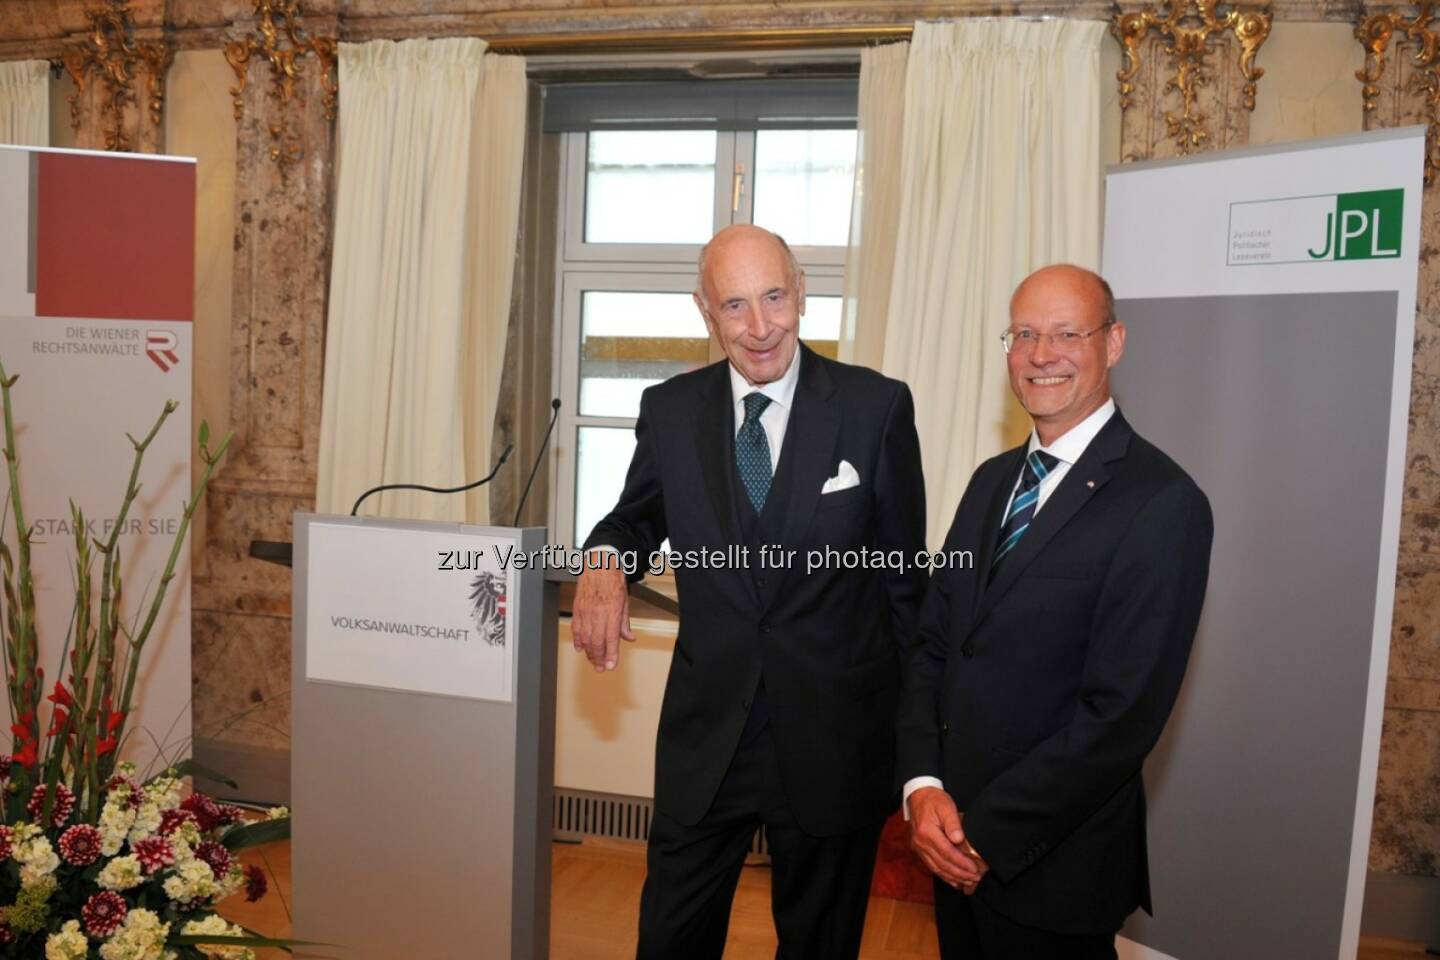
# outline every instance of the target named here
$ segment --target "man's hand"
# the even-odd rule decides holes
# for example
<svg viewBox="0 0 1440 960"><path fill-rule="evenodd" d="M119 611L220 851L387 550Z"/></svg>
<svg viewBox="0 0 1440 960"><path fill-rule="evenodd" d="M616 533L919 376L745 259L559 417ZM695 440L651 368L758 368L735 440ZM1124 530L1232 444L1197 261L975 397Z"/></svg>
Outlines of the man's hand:
<svg viewBox="0 0 1440 960"><path fill-rule="evenodd" d="M934 787L923 787L911 794L908 800L910 819L911 845L929 870L953 887L962 889L967 895L973 893L984 872L984 864L978 864L964 854L960 845L964 842L961 816L948 792Z"/></svg>
<svg viewBox="0 0 1440 960"><path fill-rule="evenodd" d="M633 642L635 638L631 630L628 609L628 595L624 571L620 569L602 566L583 571L578 581L574 600L571 625L575 650L584 652L598 672L618 667L620 638Z"/></svg>

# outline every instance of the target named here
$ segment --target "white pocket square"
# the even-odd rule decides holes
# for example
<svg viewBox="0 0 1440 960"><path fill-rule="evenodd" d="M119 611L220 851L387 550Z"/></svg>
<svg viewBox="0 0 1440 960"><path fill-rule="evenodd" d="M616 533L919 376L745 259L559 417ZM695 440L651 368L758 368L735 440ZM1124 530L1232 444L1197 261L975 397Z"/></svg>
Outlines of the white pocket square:
<svg viewBox="0 0 1440 960"><path fill-rule="evenodd" d="M848 461L842 460L837 469L836 475L826 480L822 487L821 494L823 495L855 487L860 484L860 479L855 469Z"/></svg>

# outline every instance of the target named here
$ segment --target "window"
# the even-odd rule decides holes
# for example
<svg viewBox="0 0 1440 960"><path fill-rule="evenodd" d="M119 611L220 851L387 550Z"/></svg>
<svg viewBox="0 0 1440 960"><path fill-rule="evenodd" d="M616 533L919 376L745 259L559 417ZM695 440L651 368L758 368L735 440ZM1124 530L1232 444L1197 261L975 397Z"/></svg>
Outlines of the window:
<svg viewBox="0 0 1440 960"><path fill-rule="evenodd" d="M751 129L667 129L652 119L641 129L593 129L563 133L558 272L557 392L563 401L555 442L555 539L578 546L618 499L634 447L633 428L644 388L722 358L691 299L699 250L715 231L728 224L754 222L786 237L807 275L807 310L801 322L800 338L820 353L835 356L840 328L843 263L848 236L856 143L852 111L850 120L751 123ZM662 108L679 117L668 100Z"/></svg>

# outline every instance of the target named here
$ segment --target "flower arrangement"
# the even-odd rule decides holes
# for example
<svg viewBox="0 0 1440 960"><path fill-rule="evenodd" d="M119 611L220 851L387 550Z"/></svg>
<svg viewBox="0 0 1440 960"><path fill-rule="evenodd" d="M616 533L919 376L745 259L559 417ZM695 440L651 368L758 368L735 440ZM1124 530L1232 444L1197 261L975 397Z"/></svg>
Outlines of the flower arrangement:
<svg viewBox="0 0 1440 960"><path fill-rule="evenodd" d="M75 604L61 659L68 669L47 689L39 659L35 594L30 565L33 530L25 522L11 401L15 381L0 363L0 393L15 549L0 539L0 582L5 606L0 631L13 739L13 750L0 761L0 957L57 960L198 960L205 957L253 960L255 946L283 946L291 942L263 937L223 920L214 910L217 903L243 890L250 901L265 895L265 872L239 863L238 850L289 836L288 811L276 807L264 821L244 822L241 809L189 791L184 778L193 772L224 780L187 760L143 781L133 764L120 761L143 649L161 610L194 511L230 442L229 435L211 452L208 425L201 423L199 437L204 469L183 514L155 593L132 624L121 619L122 578L119 533L139 492L139 474L145 451L178 404L169 401L144 439L129 437L135 454L119 512L106 540L90 541L83 512L71 503L75 534ZM49 723L42 734L42 699L49 704Z"/></svg>

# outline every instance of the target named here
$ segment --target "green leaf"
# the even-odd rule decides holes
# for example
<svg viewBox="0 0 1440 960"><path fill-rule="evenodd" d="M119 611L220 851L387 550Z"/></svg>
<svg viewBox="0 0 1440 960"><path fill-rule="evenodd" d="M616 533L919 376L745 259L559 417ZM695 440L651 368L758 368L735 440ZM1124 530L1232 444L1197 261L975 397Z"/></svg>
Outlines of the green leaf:
<svg viewBox="0 0 1440 960"><path fill-rule="evenodd" d="M331 947L337 945L328 943L287 938L275 938L256 936L238 936L194 935L176 934L168 937L166 943L170 946L223 945L253 947L276 947L290 952L291 946L320 946Z"/></svg>
<svg viewBox="0 0 1440 960"><path fill-rule="evenodd" d="M229 850L239 850L289 838L291 834L291 823L289 817L279 819L258 821L233 827L220 838L220 842Z"/></svg>
<svg viewBox="0 0 1440 960"><path fill-rule="evenodd" d="M198 432L198 441L201 446L208 444L210 434L210 429L208 421L202 419Z"/></svg>
<svg viewBox="0 0 1440 960"><path fill-rule="evenodd" d="M173 769L175 776L192 776L222 784L232 789L238 789L239 785L229 777L199 763L192 758L178 761L171 768L158 774L145 784L147 785L160 777L170 775L170 769Z"/></svg>

